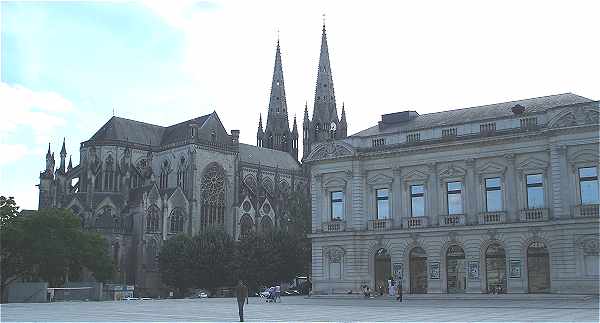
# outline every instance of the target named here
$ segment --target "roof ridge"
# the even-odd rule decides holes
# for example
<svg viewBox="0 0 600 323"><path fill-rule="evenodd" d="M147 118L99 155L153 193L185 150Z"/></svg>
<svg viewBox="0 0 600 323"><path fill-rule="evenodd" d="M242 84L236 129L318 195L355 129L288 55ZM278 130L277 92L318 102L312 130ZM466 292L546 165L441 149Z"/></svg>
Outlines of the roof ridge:
<svg viewBox="0 0 600 323"><path fill-rule="evenodd" d="M174 124L173 125L165 126L165 128L169 128L185 124L193 120L198 119L205 117L207 117L211 115L212 113L211 111L211 113L200 116L190 119Z"/></svg>
<svg viewBox="0 0 600 323"><path fill-rule="evenodd" d="M432 112L418 115L421 116L430 115L440 113L444 113L465 110L470 109L487 107L491 106L517 102L527 101L539 99L567 95L574 95L583 99L589 100L590 102L594 100L575 94L571 92L563 93L558 94L541 96L537 97L523 99L506 101L488 104L474 106L462 108L444 110L442 111Z"/></svg>
<svg viewBox="0 0 600 323"><path fill-rule="evenodd" d="M111 119L118 119L137 123L142 124L159 127L165 128L165 126L158 125L142 121L132 119L116 116L112 116L107 122L107 123L110 122Z"/></svg>

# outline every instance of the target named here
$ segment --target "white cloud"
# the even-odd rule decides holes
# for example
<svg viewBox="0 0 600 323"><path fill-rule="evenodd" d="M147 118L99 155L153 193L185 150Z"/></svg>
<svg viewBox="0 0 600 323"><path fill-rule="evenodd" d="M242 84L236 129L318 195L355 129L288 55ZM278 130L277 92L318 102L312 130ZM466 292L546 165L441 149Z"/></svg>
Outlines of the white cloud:
<svg viewBox="0 0 600 323"><path fill-rule="evenodd" d="M0 100L5 110L3 114L3 126L0 130L0 135L5 142L4 138L9 135L16 132L19 127L27 127L34 135L35 140L38 145L47 142L48 137L58 127L65 125L65 119L63 115L74 110L74 104L59 94L54 92L44 91L35 91L20 85L10 85L6 83L0 83Z"/></svg>
<svg viewBox="0 0 600 323"><path fill-rule="evenodd" d="M0 150L3 154L0 154L0 166L14 162L19 160L29 153L29 151L25 145L19 144L8 144L0 143Z"/></svg>

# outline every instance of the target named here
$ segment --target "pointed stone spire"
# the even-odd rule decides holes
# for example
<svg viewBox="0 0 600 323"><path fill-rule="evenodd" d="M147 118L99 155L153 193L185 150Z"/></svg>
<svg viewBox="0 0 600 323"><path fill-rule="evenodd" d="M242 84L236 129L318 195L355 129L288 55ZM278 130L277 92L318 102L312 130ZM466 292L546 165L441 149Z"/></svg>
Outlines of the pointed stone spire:
<svg viewBox="0 0 600 323"><path fill-rule="evenodd" d="M279 116L286 116L286 122L287 120L287 107L284 83L283 71L282 64L280 47L279 40L277 40L276 52L275 59L271 90L267 122L266 128L269 128L269 124L272 119L272 115Z"/></svg>
<svg viewBox="0 0 600 323"><path fill-rule="evenodd" d="M46 171L53 171L52 160L52 156L50 144L49 142L48 146L48 150L46 156Z"/></svg>
<svg viewBox="0 0 600 323"><path fill-rule="evenodd" d="M66 160L66 155L67 155L66 151L65 138L63 138L63 142L62 147L60 153L60 161L59 172L60 170L63 174L65 172Z"/></svg>
<svg viewBox="0 0 600 323"><path fill-rule="evenodd" d="M320 53L315 95L313 115L313 121L317 119L323 122L329 123L334 121L338 123L338 119L336 106L335 95L329 56L325 23L324 22L322 32L322 37Z"/></svg>
<svg viewBox="0 0 600 323"><path fill-rule="evenodd" d="M257 144L255 144L259 147L262 147L263 145L264 134L262 122L262 114L259 114L259 124L257 134Z"/></svg>
<svg viewBox="0 0 600 323"><path fill-rule="evenodd" d="M342 105L342 110L340 119L340 123L338 131L339 131L341 136L344 137L348 136L347 135L347 122L345 108L344 102Z"/></svg>
<svg viewBox="0 0 600 323"><path fill-rule="evenodd" d="M293 123L292 135L295 135L296 139L298 135L298 132L296 116L294 116Z"/></svg>
<svg viewBox="0 0 600 323"><path fill-rule="evenodd" d="M69 158L69 162L67 168L67 170L71 170L73 168L72 163L72 159L70 155Z"/></svg>
<svg viewBox="0 0 600 323"><path fill-rule="evenodd" d="M307 125L310 122L308 113L308 109L307 102L305 102L305 106L304 113L303 123Z"/></svg>

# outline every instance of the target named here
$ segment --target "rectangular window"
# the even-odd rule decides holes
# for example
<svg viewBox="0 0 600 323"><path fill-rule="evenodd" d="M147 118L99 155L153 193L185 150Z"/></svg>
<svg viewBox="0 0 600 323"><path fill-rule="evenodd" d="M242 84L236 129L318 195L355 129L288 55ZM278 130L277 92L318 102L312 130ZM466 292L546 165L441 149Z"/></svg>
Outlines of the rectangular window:
<svg viewBox="0 0 600 323"><path fill-rule="evenodd" d="M334 220L343 220L344 216L344 196L342 191L335 191L330 193L331 197L331 219Z"/></svg>
<svg viewBox="0 0 600 323"><path fill-rule="evenodd" d="M501 179L497 177L495 178L489 178L485 179L486 201L486 212L497 212L502 211L502 196Z"/></svg>
<svg viewBox="0 0 600 323"><path fill-rule="evenodd" d="M448 215L459 214L463 214L462 199L462 182L447 182L447 203Z"/></svg>
<svg viewBox="0 0 600 323"><path fill-rule="evenodd" d="M599 193L599 187L598 178L597 167L585 167L578 169L579 173L579 183L581 199L581 204L598 204L600 200Z"/></svg>
<svg viewBox="0 0 600 323"><path fill-rule="evenodd" d="M411 199L411 217L421 217L425 216L425 212L424 187L423 185L410 185Z"/></svg>
<svg viewBox="0 0 600 323"><path fill-rule="evenodd" d="M457 134L457 128L451 128L447 129L442 129L442 137L446 138L451 137L455 137Z"/></svg>
<svg viewBox="0 0 600 323"><path fill-rule="evenodd" d="M376 192L376 199L377 215L377 219L388 219L389 217L389 194L388 189L384 188L385 189L377 189Z"/></svg>
<svg viewBox="0 0 600 323"><path fill-rule="evenodd" d="M532 174L526 176L527 200L527 205L528 209L540 208L544 208L544 197L543 174Z"/></svg>

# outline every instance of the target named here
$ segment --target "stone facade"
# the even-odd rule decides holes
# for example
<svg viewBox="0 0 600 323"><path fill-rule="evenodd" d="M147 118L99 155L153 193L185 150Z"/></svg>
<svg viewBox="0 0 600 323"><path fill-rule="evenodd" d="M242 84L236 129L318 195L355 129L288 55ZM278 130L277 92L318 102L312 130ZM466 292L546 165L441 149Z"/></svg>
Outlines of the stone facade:
<svg viewBox="0 0 600 323"><path fill-rule="evenodd" d="M139 295L164 296L166 292L160 280L157 260L158 252L163 242L178 233L193 235L211 226L221 227L235 238L239 237L241 231L269 230L285 221L287 197L295 190L307 194L306 181L298 162L288 153L239 143L239 131L233 130L228 134L217 114L213 113L168 127L157 126L121 118L113 117L87 141L80 144L80 165L65 165L66 151L63 144L60 167L54 171L54 155L49 149L46 159L46 169L40 175L39 208L59 207L70 209L81 218L82 228L99 232L109 240L113 260L117 268L115 283L135 285Z"/></svg>
<svg viewBox="0 0 600 323"><path fill-rule="evenodd" d="M312 229L312 266L313 292L326 294L358 291L365 284L376 290L387 288L389 276L402 280L404 293L533 293L538 292L598 294L600 222L598 201L599 135L599 103L573 94L551 96L423 115L410 111L384 115L378 125L341 140L330 140L313 145L304 160L311 173Z"/></svg>

